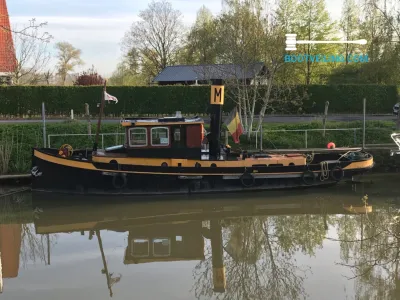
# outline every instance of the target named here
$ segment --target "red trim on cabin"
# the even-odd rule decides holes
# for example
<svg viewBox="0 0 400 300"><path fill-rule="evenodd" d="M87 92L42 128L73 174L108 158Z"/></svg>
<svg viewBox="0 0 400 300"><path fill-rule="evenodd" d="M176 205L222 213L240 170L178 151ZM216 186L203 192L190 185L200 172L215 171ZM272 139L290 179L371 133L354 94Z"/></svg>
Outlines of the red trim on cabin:
<svg viewBox="0 0 400 300"><path fill-rule="evenodd" d="M187 139L186 144L188 148L200 148L203 139L202 136L203 136L201 124L197 125L188 125L186 128L186 133Z"/></svg>

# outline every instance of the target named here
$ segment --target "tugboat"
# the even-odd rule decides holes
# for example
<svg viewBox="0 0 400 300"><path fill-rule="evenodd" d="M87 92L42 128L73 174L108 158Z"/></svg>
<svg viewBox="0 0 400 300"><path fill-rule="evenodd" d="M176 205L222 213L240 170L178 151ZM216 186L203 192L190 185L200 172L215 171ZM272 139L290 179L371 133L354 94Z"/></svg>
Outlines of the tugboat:
<svg viewBox="0 0 400 300"><path fill-rule="evenodd" d="M211 85L210 114L210 132L206 134L204 128L204 120L199 117L188 118L178 115L172 117L154 118L126 118L120 121L125 130L125 141L123 145L102 149L97 147L101 121L105 100L118 100L107 93L104 85L96 136L93 149L73 150L72 145L62 145L60 149L46 148L33 148L32 159L32 190L38 192L59 192L81 194L105 195L109 194L132 195L180 194L203 193L217 193L285 189L315 187L336 184L344 178L369 171L374 165L373 156L359 148L313 149L261 151L231 151L230 146L221 144L222 108L224 101L224 85ZM243 132L238 111L234 109L225 123L235 142L239 144L239 137Z"/></svg>

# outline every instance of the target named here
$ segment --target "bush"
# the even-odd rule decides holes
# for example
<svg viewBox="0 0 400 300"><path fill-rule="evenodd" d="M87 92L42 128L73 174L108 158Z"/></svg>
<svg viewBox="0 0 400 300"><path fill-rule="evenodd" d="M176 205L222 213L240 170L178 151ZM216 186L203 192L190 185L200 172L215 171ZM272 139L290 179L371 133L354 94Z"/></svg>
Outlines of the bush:
<svg viewBox="0 0 400 300"><path fill-rule="evenodd" d="M188 115L195 114L202 115L207 113L209 106L210 86L155 86L149 87L127 86L118 87L111 86L107 88L107 92L119 99L118 103L105 104L105 115L111 117L133 115L143 116L148 115L170 115L178 111ZM75 115L84 115L84 103L89 103L92 116L98 114L97 104L101 102L103 86L0 86L0 116L6 117L41 116L41 103L45 102L47 116L66 116L70 114L70 109L74 110ZM362 98L367 97L367 113L391 113L392 107L397 101L397 86L371 85L310 85L310 86L297 86L297 93L292 93L289 97L296 97L305 93L310 97L302 100L301 113L323 113L326 100L330 102L329 113L362 113ZM227 88L224 109L225 114L234 108L234 98ZM279 113L297 113L299 109L292 109L288 107L282 108L280 101L272 111Z"/></svg>

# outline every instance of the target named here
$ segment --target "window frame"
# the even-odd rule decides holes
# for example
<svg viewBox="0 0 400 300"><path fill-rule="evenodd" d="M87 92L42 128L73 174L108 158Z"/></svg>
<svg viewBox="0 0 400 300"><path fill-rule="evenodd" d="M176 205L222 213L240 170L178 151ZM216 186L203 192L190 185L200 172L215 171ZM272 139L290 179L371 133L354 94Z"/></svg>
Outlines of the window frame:
<svg viewBox="0 0 400 300"><path fill-rule="evenodd" d="M148 132L147 128L143 127L132 127L134 128L129 128L128 132L129 142L128 140L129 147L139 148L142 147L147 147L148 145ZM138 129L140 130L144 130L146 139L146 143L143 145L134 145L130 142L132 141L131 136L131 131L136 130Z"/></svg>
<svg viewBox="0 0 400 300"><path fill-rule="evenodd" d="M171 143L170 131L169 127L165 126L159 126L155 127L152 127L150 131L150 145L153 147L169 147ZM153 130L155 130L156 129L167 129L167 132L168 144L153 144L153 140L152 135Z"/></svg>
<svg viewBox="0 0 400 300"><path fill-rule="evenodd" d="M150 244L153 242L148 238L133 238L131 241L131 253L132 257L138 258L141 257L149 257L150 255ZM136 240L141 240L147 242L147 254L140 255L137 255L134 253L135 249L135 241L138 241Z"/></svg>
<svg viewBox="0 0 400 300"><path fill-rule="evenodd" d="M156 238L153 238L151 242L152 244L152 253L153 257L170 257L171 255L171 239L168 237L160 237ZM155 253L155 249L154 244L155 246L155 240L168 240L168 254L157 254Z"/></svg>

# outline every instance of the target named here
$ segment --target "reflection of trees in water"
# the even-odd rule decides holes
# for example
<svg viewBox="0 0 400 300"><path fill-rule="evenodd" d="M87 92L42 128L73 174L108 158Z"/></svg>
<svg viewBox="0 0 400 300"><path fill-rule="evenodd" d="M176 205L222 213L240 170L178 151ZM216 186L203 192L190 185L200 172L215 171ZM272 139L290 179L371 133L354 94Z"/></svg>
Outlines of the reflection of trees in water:
<svg viewBox="0 0 400 300"><path fill-rule="evenodd" d="M35 228L33 223L28 224L22 224L21 245L21 251L20 255L23 266L26 267L27 263L30 262L36 263L38 261L48 264L50 263L50 259L49 254L50 248L56 243L57 239L57 234L41 235L35 234Z"/></svg>
<svg viewBox="0 0 400 300"><path fill-rule="evenodd" d="M21 238L21 243L20 258L24 267L25 267L29 260L35 263L37 260L47 263L49 259L48 254L49 247L56 242L57 236L56 234L48 235L37 235L35 232L35 228L34 223L31 223L34 218L37 217L38 211L32 211L30 199L30 194L26 193L19 193L2 198L0 202L0 224L17 224L21 225L21 236L16 238Z"/></svg>
<svg viewBox="0 0 400 300"><path fill-rule="evenodd" d="M354 273L355 285L356 299L377 299L381 300L390 299L400 299L400 268L399 264L400 256L400 226L399 209L388 206L380 206L373 214L353 216L353 218L345 220L341 220L347 227L347 231L342 230L342 234L339 237L342 253L341 252L342 265L349 267Z"/></svg>
<svg viewBox="0 0 400 300"><path fill-rule="evenodd" d="M306 296L303 284L308 268L298 266L294 255L299 251L312 256L316 247L321 246L326 233L325 223L329 221L322 215L295 215L293 216L268 216L237 219L226 226L223 230L224 256L224 263L226 270L226 277L227 283L226 292L215 296L218 299L298 299ZM197 298L205 297L210 298L214 296L213 289L211 247L207 245L205 255L205 260L199 263L194 270L195 283L194 290Z"/></svg>

